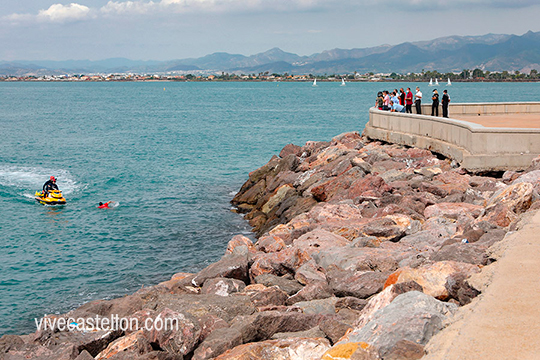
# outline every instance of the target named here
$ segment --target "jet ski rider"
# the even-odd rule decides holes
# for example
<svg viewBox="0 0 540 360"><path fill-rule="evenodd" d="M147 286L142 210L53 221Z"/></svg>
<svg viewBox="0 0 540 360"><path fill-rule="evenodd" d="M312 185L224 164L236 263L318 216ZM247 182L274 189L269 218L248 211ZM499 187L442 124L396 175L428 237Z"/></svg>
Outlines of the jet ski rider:
<svg viewBox="0 0 540 360"><path fill-rule="evenodd" d="M54 176L51 176L49 180L43 185L43 197L47 197L50 190L59 190L57 185L56 184L56 180Z"/></svg>

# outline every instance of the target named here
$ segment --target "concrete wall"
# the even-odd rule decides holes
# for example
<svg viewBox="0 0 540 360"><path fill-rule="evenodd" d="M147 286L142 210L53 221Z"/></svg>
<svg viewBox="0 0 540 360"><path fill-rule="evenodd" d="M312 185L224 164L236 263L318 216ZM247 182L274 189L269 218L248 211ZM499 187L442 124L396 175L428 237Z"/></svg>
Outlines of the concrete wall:
<svg viewBox="0 0 540 360"><path fill-rule="evenodd" d="M496 128L488 128L481 125L464 121L424 115L393 113L370 108L370 119L365 129L365 134L370 138L428 149L454 159L467 169L475 172L484 171L517 170L528 168L533 158L540 154L540 129ZM451 104L449 108L449 114L486 114L540 113L540 103L486 103L484 104ZM431 105L423 105L423 112L431 114Z"/></svg>

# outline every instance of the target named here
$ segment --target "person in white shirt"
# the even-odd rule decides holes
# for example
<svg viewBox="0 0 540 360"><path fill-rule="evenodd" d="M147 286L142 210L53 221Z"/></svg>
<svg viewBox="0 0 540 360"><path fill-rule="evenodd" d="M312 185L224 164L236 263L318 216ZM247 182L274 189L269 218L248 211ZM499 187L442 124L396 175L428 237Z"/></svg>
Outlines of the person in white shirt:
<svg viewBox="0 0 540 360"><path fill-rule="evenodd" d="M422 93L419 88L420 87L416 87L415 100L415 105L417 113L417 114L421 114L421 105Z"/></svg>

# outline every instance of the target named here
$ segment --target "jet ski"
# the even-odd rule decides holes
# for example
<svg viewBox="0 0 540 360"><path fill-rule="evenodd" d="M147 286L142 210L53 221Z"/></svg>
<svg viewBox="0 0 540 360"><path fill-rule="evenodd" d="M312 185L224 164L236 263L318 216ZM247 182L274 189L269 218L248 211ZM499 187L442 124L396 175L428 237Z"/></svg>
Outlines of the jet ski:
<svg viewBox="0 0 540 360"><path fill-rule="evenodd" d="M44 192L36 191L35 196L36 201L37 201L42 204L47 205L62 205L66 204L66 200L63 196L61 191L59 190L51 190L47 193L49 194L45 197L43 193Z"/></svg>

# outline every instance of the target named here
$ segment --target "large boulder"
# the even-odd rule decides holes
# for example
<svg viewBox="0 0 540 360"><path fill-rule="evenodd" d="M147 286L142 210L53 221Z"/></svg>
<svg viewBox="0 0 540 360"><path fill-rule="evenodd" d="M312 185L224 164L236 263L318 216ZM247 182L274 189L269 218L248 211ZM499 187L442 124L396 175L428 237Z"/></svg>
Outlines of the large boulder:
<svg viewBox="0 0 540 360"><path fill-rule="evenodd" d="M290 247L276 253L266 253L258 254L254 257L254 261L249 270L251 279L254 279L258 276L264 274L271 274L279 276L289 274L294 274L295 270L303 264L312 259L309 255L301 249L294 247Z"/></svg>
<svg viewBox="0 0 540 360"><path fill-rule="evenodd" d="M277 276L272 274L264 274L258 276L254 279L256 283L264 285L268 287L272 286L276 286L289 295L293 295L302 289L303 287L299 282L282 277Z"/></svg>
<svg viewBox="0 0 540 360"><path fill-rule="evenodd" d="M356 320L355 325L357 328L361 328L369 322L377 312L387 306L398 296L410 291L418 291L422 292L422 286L413 281L390 285L381 292L369 299L368 303L362 309L360 315Z"/></svg>
<svg viewBox="0 0 540 360"><path fill-rule="evenodd" d="M218 329L211 333L198 347L194 353L193 360L199 360L215 358L226 351L244 343L256 341L263 341L269 339L275 334L279 332L295 332L308 330L318 325L323 317L320 315L312 315L295 312L264 311L250 316L236 318L229 328Z"/></svg>
<svg viewBox="0 0 540 360"><path fill-rule="evenodd" d="M492 197L488 201L486 207L486 214L492 208L498 204L504 204L512 211L517 214L525 212L531 205L532 201L533 185L528 182L518 182L494 193Z"/></svg>
<svg viewBox="0 0 540 360"><path fill-rule="evenodd" d="M270 360L295 360L318 359L330 348L330 344L328 340L323 338L288 338L290 339L270 340L246 344L238 346L217 357L216 360L257 360L261 359Z"/></svg>
<svg viewBox="0 0 540 360"><path fill-rule="evenodd" d="M340 297L351 296L364 299L383 290L383 286L389 274L386 272L364 271L345 271L336 269L328 272L327 275L329 281L329 285L335 295Z"/></svg>
<svg viewBox="0 0 540 360"><path fill-rule="evenodd" d="M164 309L154 320L154 328L143 330L143 336L151 343L157 344L161 348L173 354L178 354L184 356L193 351L200 340L201 332L201 328L199 322L191 314L173 311L169 309Z"/></svg>
<svg viewBox="0 0 540 360"><path fill-rule="evenodd" d="M474 273L480 272L478 266L461 262L449 261L442 261L426 265L416 268L405 267L398 270L388 277L384 286L386 287L395 284L412 281L416 282L423 288L423 292L438 299L443 300L447 299L449 296L448 290L445 286L449 277L458 274L463 274L466 278Z"/></svg>
<svg viewBox="0 0 540 360"><path fill-rule="evenodd" d="M246 286L245 283L239 280L226 278L215 278L213 279L209 279L205 281L201 291L202 294L213 294L221 296L228 296L233 293L242 292Z"/></svg>
<svg viewBox="0 0 540 360"><path fill-rule="evenodd" d="M401 251L395 251L384 248L370 248L341 247L325 250L313 255L317 265L326 270L336 267L344 270L367 271L372 270L384 272L389 271L395 271L398 267L398 261Z"/></svg>
<svg viewBox="0 0 540 360"><path fill-rule="evenodd" d="M457 309L456 305L439 301L428 295L417 291L410 291L398 296L387 306L375 313L371 320L364 327L359 327L348 334L334 346L349 343L366 343L377 349L380 356L384 357L393 349L399 341L405 340L421 345L425 345L431 337L442 329L444 320Z"/></svg>
<svg viewBox="0 0 540 360"><path fill-rule="evenodd" d="M457 220L457 219L461 214L466 213L471 215L476 218L482 214L485 209L481 206L475 205L467 203L453 203L444 202L426 207L424 214L425 218L438 217L444 217Z"/></svg>
<svg viewBox="0 0 540 360"><path fill-rule="evenodd" d="M320 281L318 282L313 282L307 285L295 294L288 298L287 303L289 305L299 302L304 301L308 301L320 299L325 299L329 297L334 296L332 290L328 285L326 281Z"/></svg>
<svg viewBox="0 0 540 360"><path fill-rule="evenodd" d="M241 248L245 247L245 251L249 252L254 253L256 250L251 240L248 238L242 235L235 235L229 242L226 250L226 254L230 254L237 253L239 252L239 248ZM242 249L240 252L244 252Z"/></svg>
<svg viewBox="0 0 540 360"><path fill-rule="evenodd" d="M245 282L249 282L248 269L248 259L247 255L235 255L231 254L223 256L218 262L216 262L210 265L197 274L192 280L192 284L199 287L204 285L204 282L208 279L216 278L220 277L237 279Z"/></svg>
<svg viewBox="0 0 540 360"><path fill-rule="evenodd" d="M96 357L97 360L101 360L108 359L112 357L117 354L128 351L132 351L138 354L144 354L153 351L152 347L149 342L147 338L143 334L143 330L139 330L116 340L109 344L106 349L99 353Z"/></svg>

